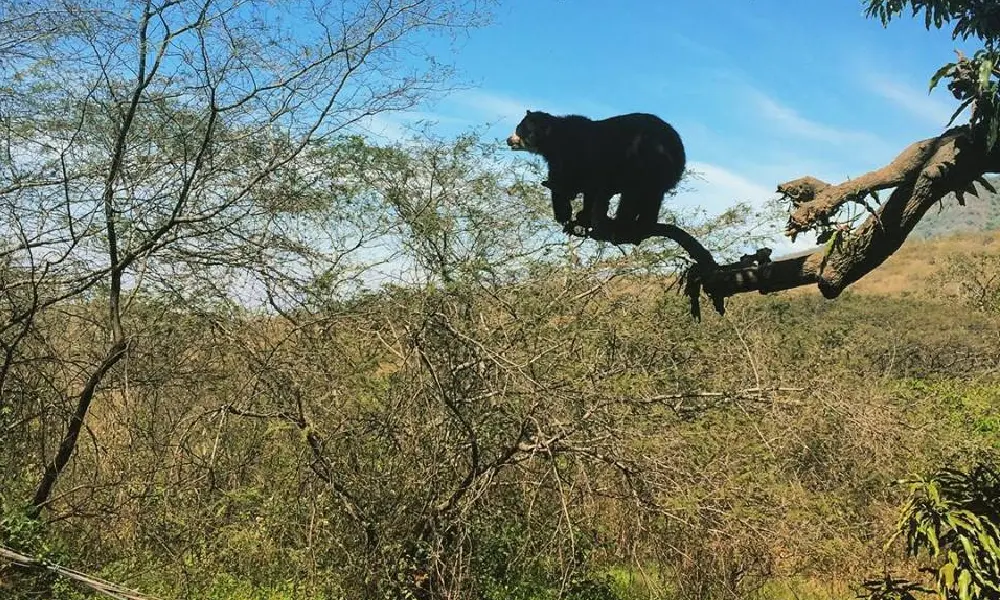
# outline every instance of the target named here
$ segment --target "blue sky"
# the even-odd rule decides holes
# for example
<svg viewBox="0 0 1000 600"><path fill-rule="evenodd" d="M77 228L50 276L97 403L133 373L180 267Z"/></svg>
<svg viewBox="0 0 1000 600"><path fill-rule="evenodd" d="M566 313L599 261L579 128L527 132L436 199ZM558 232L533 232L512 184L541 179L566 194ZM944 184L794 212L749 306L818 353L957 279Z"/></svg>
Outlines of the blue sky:
<svg viewBox="0 0 1000 600"><path fill-rule="evenodd" d="M954 59L953 49L971 46L951 39L949 30L924 30L922 18L903 17L884 28L879 21L864 18L862 0L659 0L535 0L502 3L491 26L473 31L460 44L451 60L470 87L420 107L413 115L385 115L370 124L373 132L392 136L398 123L412 117L435 118L443 134L493 122L489 136L505 137L528 108L600 118L631 111L652 112L674 124L685 140L689 162L706 180L688 182L696 188L670 200L680 206L703 206L712 214L741 199L759 205L772 196L776 184L807 174L836 183L885 164L910 142L941 132L956 105L944 87L927 95L928 79L940 65Z"/></svg>

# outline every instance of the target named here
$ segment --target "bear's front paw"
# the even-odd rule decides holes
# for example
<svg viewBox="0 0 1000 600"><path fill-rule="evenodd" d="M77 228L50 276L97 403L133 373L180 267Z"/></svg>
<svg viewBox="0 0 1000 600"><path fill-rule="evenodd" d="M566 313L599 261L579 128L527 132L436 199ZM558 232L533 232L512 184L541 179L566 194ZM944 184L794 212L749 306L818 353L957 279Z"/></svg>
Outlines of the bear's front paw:
<svg viewBox="0 0 1000 600"><path fill-rule="evenodd" d="M563 232L569 235L580 237L586 237L586 227L574 220L570 220L563 224Z"/></svg>

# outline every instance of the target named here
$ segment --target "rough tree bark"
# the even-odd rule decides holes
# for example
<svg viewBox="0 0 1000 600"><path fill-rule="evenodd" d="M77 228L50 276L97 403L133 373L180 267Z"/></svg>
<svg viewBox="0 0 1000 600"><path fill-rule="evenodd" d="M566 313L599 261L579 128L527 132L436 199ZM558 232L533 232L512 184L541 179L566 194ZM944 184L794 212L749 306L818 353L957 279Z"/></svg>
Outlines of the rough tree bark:
<svg viewBox="0 0 1000 600"><path fill-rule="evenodd" d="M832 185L808 176L781 184L776 189L794 205L785 231L793 240L797 234L824 223L847 202L864 202L865 197L880 190L894 189L885 203L854 230L842 230L830 243L807 252L769 260L765 249L760 257L748 256L735 263L719 265L694 237L675 226L662 225L654 235L667 237L677 242L696 262L684 275L684 290L691 300L692 314L700 318L699 295L704 291L720 314L724 314L724 299L733 295L755 291L764 294L816 283L825 298L834 299L847 287L874 269L901 247L907 236L930 208L953 191L962 205L964 192L975 194L975 181L991 188L982 178L984 174L1000 172L1000 146L986 153L984 141L965 125L947 130L939 136L915 142L884 167L838 185Z"/></svg>

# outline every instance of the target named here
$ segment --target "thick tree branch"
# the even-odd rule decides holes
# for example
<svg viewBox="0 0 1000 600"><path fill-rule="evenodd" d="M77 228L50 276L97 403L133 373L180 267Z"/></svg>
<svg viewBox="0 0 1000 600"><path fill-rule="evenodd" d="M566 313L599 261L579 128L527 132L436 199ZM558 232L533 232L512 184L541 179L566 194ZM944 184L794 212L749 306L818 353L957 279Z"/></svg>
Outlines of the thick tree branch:
<svg viewBox="0 0 1000 600"><path fill-rule="evenodd" d="M960 134L946 133L941 136L915 142L905 149L889 164L881 168L835 186L824 183L812 177L804 177L778 186L778 191L791 200L795 209L790 216L786 233L794 238L795 234L807 230L822 220L832 215L847 202L859 200L871 192L895 187L904 183L920 170L937 151L955 140Z"/></svg>
<svg viewBox="0 0 1000 600"><path fill-rule="evenodd" d="M666 237L678 243L695 261L704 265L716 265L715 261L710 252L693 236L681 228L671 224L657 223L648 237ZM625 243L614 239L612 232L589 230L586 236L599 241ZM627 243L637 243L633 239Z"/></svg>
<svg viewBox="0 0 1000 600"><path fill-rule="evenodd" d="M781 184L776 188L794 205L785 232L793 238L799 233L820 226L828 226L830 217L847 202L863 202L865 197L879 190L893 189L889 199L855 230L841 229L824 246L771 261L766 249L732 264L718 265L709 252L692 236L676 226L660 224L653 235L671 238L684 248L696 262L682 277L684 292L690 297L693 316L700 317L699 297L702 290L711 298L717 311L724 315L724 298L747 292L769 293L816 283L825 298L835 298L848 286L879 266L902 245L909 234L930 208L950 193L955 193L962 204L964 193L976 194L975 182L989 186L982 177L985 173L1000 172L1000 147L988 153L982 140L967 125L948 130L939 136L913 143L885 167L838 185L832 185L809 176Z"/></svg>

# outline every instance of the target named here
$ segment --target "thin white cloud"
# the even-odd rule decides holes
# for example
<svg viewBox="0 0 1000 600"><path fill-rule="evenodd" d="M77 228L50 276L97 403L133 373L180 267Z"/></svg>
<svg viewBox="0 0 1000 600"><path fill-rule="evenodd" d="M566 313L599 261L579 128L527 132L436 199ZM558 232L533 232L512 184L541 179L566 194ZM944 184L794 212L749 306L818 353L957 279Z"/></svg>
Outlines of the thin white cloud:
<svg viewBox="0 0 1000 600"><path fill-rule="evenodd" d="M405 124L405 120L401 113L379 113L359 120L354 126L358 129L380 141L395 142L402 141L408 137L409 133L406 128Z"/></svg>
<svg viewBox="0 0 1000 600"><path fill-rule="evenodd" d="M862 76L866 86L878 95L893 103L899 108L924 121L930 125L943 128L957 107L957 103L951 103L931 95L924 89L891 78L885 75L868 72ZM961 123L967 120L967 115L961 115L956 119L956 123Z"/></svg>
<svg viewBox="0 0 1000 600"><path fill-rule="evenodd" d="M515 97L502 92L482 89L467 89L448 95L436 108L435 113L445 114L453 118L461 118L471 122L495 122L507 124L518 123L528 109L548 112L552 114L580 114L595 118L604 118L621 112L614 107L583 100L574 100L570 103L534 98Z"/></svg>
<svg viewBox="0 0 1000 600"><path fill-rule="evenodd" d="M721 211L739 202L748 202L755 206L761 206L775 194L774 188L753 181L720 165L696 161L688 162L688 168L696 172L698 177L687 178L682 185L693 190L680 192L675 197L676 201L692 206Z"/></svg>
<svg viewBox="0 0 1000 600"><path fill-rule="evenodd" d="M806 118L790 107L783 105L760 90L749 88L745 92L759 115L779 128L783 132L794 136L836 145L871 144L883 145L882 139L868 132L837 128Z"/></svg>
<svg viewBox="0 0 1000 600"><path fill-rule="evenodd" d="M464 90L451 95L447 98L448 104L456 105L468 112L489 120L519 120L524 114L526 109L532 108L531 103L499 93L489 92L481 90Z"/></svg>
<svg viewBox="0 0 1000 600"><path fill-rule="evenodd" d="M407 111L395 111L379 113L364 118L355 123L353 128L381 142L396 143L409 141L422 124L429 123L436 126L445 125L457 126L457 129L465 129L473 125L471 121L447 115L422 111L411 110Z"/></svg>

